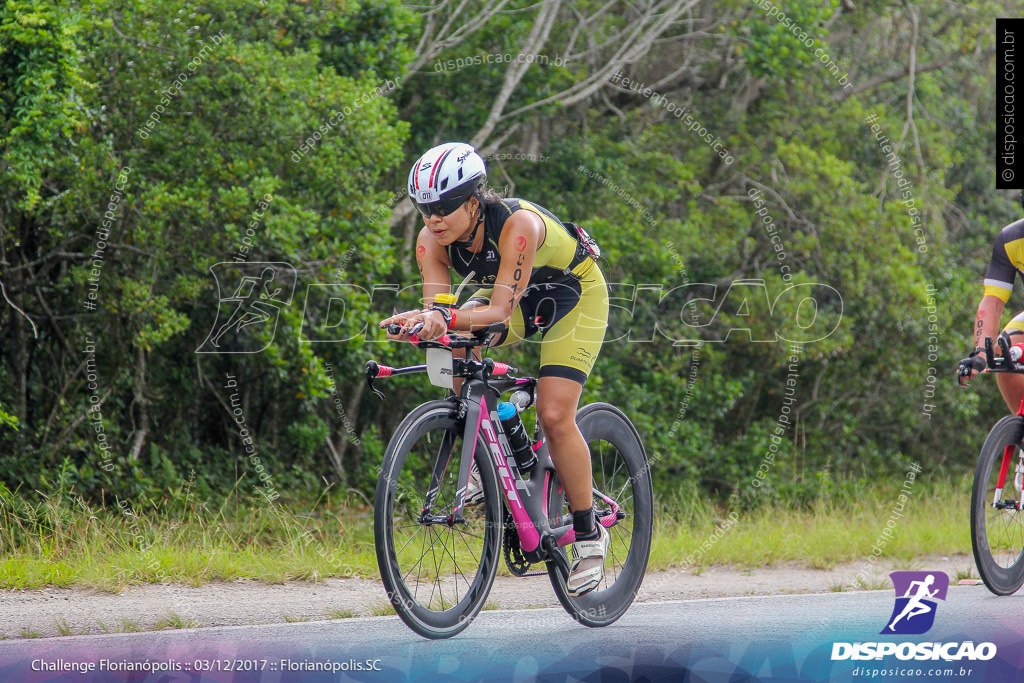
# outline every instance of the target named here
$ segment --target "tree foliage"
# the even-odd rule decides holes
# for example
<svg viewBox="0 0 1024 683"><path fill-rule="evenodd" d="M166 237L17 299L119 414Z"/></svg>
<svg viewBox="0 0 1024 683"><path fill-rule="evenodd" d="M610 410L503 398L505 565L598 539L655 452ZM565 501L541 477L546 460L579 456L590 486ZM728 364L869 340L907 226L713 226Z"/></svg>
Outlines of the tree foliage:
<svg viewBox="0 0 1024 683"><path fill-rule="evenodd" d="M655 462L655 485L663 495L695 482L719 498L768 496L802 501L830 495L835 477L889 477L914 459L951 472L966 471L1000 402L993 388L956 391L951 370L963 352L992 236L1018 214L1011 196L991 190L993 18L1012 9L999 3L700 2L482 2L457 15L451 0L412 6L392 0L209 1L186 7L163 1L7 2L0 9L0 435L0 482L37 489L61 472L89 495L158 495L195 471L201 491L221 490L257 479L233 409L237 401L263 463L280 487L312 485L322 477L369 492L385 440L409 407L437 392L415 379L395 379L383 404L364 390L361 366L370 357L394 364L417 362L417 351L381 343L372 323L419 298L411 250L418 219L403 196L408 163L440 140L469 139L488 156L491 182L587 226L602 244L614 305L609 337L583 399L615 402L635 418ZM245 243L244 261L292 264L297 285L264 352L248 354L196 354L224 309L212 274L220 263L234 261ZM537 365L537 344L526 343L500 354L523 368ZM800 346L796 364L791 343L814 315L814 327L830 334ZM794 292L815 291L813 310Z"/></svg>

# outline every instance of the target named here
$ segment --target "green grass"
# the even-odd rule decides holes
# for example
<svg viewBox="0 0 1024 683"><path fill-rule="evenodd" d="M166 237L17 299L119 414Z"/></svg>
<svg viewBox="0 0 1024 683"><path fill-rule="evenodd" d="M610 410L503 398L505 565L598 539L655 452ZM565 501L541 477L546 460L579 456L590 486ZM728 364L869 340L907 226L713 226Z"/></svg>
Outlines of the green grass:
<svg viewBox="0 0 1024 683"><path fill-rule="evenodd" d="M72 635L87 635L91 633L91 628L85 627L78 631L76 631L63 619L55 619L55 625L59 634L63 636Z"/></svg>
<svg viewBox="0 0 1024 683"><path fill-rule="evenodd" d="M654 570L684 567L695 572L708 565L730 565L743 568L776 566L788 562L798 562L813 568L829 569L838 564L861 561L870 556L898 501L899 486L876 486L846 492L840 502L819 501L807 509L773 506L738 512L734 522L728 518L728 511L699 501L686 501L683 505L661 510L655 521L655 531L649 567ZM971 552L969 522L970 478L958 482L940 481L916 484L890 539L886 539L880 557L894 561L898 568L918 568L917 557L933 554L962 554Z"/></svg>
<svg viewBox="0 0 1024 683"><path fill-rule="evenodd" d="M349 609L330 609L326 612L328 619L345 619L357 617L359 616L359 614Z"/></svg>
<svg viewBox="0 0 1024 683"><path fill-rule="evenodd" d="M181 629L198 628L202 626L200 622L193 620L184 620L174 612L170 611L166 617L157 621L154 625L152 630Z"/></svg>
<svg viewBox="0 0 1024 683"><path fill-rule="evenodd" d="M122 633L131 633L140 632L144 629L136 622L126 619L122 619L118 631Z"/></svg>
<svg viewBox="0 0 1024 683"><path fill-rule="evenodd" d="M0 489L0 588L13 589L78 586L116 592L131 584L170 582L198 585L211 581L253 579L269 583L337 577L377 575L371 513L360 500L324 497L288 504L269 504L230 496L216 506L190 501L185 507L173 500L135 510L136 516L121 514L116 506L99 507L67 494L44 496L37 503Z"/></svg>
<svg viewBox="0 0 1024 683"><path fill-rule="evenodd" d="M969 579L974 580L981 580L977 570L973 565L969 565L964 568L955 570L953 579L953 583L956 583L960 581Z"/></svg>
<svg viewBox="0 0 1024 683"><path fill-rule="evenodd" d="M117 592L129 585L166 582L200 585L207 582L249 579L270 583L354 576L377 578L371 510L363 498L342 494L271 504L230 495L217 504L172 498L143 506L134 518L120 513L115 505L102 509L68 493L28 498L0 489L0 588L83 587ZM729 565L747 569L792 562L823 569L868 558L895 504L899 485L832 484L839 492L835 497L803 507L775 505L734 511L693 495L658 503L649 569L653 571L684 567L695 575L710 565ZM903 568L914 568L921 555L969 553L969 477L956 481L922 481L916 484L893 536L880 555ZM166 627L182 627L170 619ZM874 577L859 583L871 586ZM390 606L377 611L392 614Z"/></svg>
<svg viewBox="0 0 1024 683"><path fill-rule="evenodd" d="M867 590L886 590L891 588L891 582L886 576L878 575L865 579L860 577L856 577L854 584L855 587Z"/></svg>
<svg viewBox="0 0 1024 683"><path fill-rule="evenodd" d="M388 616L397 614L394 606L389 603L380 603L368 606L367 610L371 616Z"/></svg>

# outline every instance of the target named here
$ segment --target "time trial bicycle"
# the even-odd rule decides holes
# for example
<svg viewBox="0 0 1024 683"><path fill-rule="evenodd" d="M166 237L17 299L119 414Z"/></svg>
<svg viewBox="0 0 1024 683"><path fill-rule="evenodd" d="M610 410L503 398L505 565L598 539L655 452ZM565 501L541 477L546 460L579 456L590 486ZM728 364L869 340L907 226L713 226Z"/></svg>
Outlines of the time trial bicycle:
<svg viewBox="0 0 1024 683"><path fill-rule="evenodd" d="M375 548L382 581L398 615L415 632L430 639L449 638L464 630L484 607L502 557L513 576L527 576L533 564L544 564L558 600L572 618L589 627L607 626L621 617L632 603L642 583L652 543L653 496L647 456L639 434L626 415L609 403L591 403L579 409L575 419L590 449L595 481L594 496L597 519L611 535L602 583L593 591L573 598L565 586L570 567L565 549L575 538L564 492L548 453L540 422L536 419L532 442L536 461L526 472L517 464L498 413L500 395L514 391L526 409L535 403L537 378L516 376L517 369L489 358L474 358L473 349L487 347L487 340L504 331L504 324L499 323L466 336L447 335L430 342L411 335L410 340L426 352L426 364L394 369L368 360L365 371L370 390L384 398L372 382L383 378L426 372L430 383L449 390L446 399L428 401L413 409L398 426L385 451L376 489L374 517ZM484 501L467 509L466 494L471 475L478 478ZM453 357L454 349L466 349L465 358ZM454 378L464 379L457 395L454 390ZM402 327L393 324L388 331L397 335Z"/></svg>

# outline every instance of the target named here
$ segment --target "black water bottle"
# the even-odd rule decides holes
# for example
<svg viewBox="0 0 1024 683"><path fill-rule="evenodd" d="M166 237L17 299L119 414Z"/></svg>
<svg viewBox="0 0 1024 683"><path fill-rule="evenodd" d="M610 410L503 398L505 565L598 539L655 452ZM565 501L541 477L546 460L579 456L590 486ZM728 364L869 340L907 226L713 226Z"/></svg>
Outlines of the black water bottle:
<svg viewBox="0 0 1024 683"><path fill-rule="evenodd" d="M498 406L497 413L505 432L513 456L520 471L525 472L533 468L537 460L532 448L532 444L515 404L508 402L500 402Z"/></svg>

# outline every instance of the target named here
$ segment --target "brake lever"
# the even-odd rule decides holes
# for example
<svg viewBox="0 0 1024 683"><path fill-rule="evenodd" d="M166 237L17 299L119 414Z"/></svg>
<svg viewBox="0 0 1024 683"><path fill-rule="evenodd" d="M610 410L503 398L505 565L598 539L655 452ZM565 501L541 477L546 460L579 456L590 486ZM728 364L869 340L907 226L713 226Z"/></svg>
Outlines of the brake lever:
<svg viewBox="0 0 1024 683"><path fill-rule="evenodd" d="M374 386L373 379L376 378L379 370L379 366L376 362L371 360L366 363L366 379L369 389L382 400L385 400L385 394Z"/></svg>
<svg viewBox="0 0 1024 683"><path fill-rule="evenodd" d="M985 339L986 363L990 369L995 369L996 367L995 363L992 338L986 335Z"/></svg>

